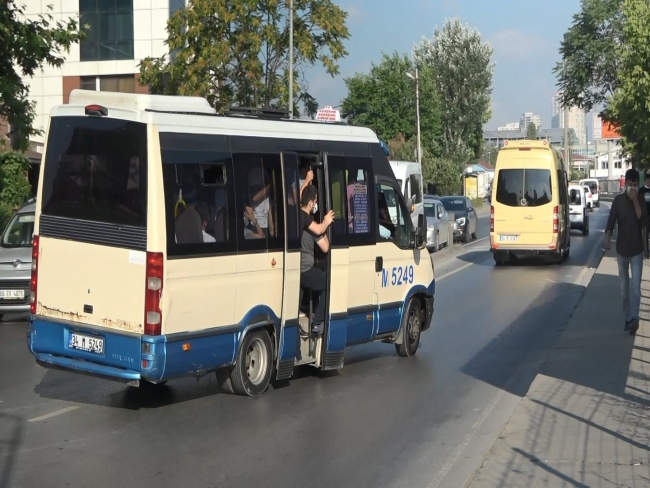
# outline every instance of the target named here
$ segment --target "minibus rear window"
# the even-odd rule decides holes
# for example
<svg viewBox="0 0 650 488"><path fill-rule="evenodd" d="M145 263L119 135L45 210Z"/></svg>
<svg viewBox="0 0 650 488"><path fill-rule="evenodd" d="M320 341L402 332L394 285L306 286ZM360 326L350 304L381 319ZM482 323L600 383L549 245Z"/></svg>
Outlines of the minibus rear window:
<svg viewBox="0 0 650 488"><path fill-rule="evenodd" d="M550 203L552 199L552 191L551 174L550 170L544 169L505 169L499 171L498 176L496 196L496 201L503 205L514 207L526 206L531 207L541 206Z"/></svg>
<svg viewBox="0 0 650 488"><path fill-rule="evenodd" d="M109 118L81 117L53 117L51 121L45 158L45 167L42 192L42 214L80 220L142 227L146 227L147 201L147 147L146 124Z"/></svg>

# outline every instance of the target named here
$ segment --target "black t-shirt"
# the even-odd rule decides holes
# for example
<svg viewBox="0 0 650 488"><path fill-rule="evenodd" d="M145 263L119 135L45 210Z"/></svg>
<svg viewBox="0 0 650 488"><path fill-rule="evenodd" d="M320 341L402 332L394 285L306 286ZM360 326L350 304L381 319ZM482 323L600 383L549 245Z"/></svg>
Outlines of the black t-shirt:
<svg viewBox="0 0 650 488"><path fill-rule="evenodd" d="M308 229L313 221L312 216L303 210L299 210L299 214L301 234L301 273L310 270L314 265L314 252L316 243L323 237L321 236L316 236Z"/></svg>
<svg viewBox="0 0 650 488"><path fill-rule="evenodd" d="M650 189L649 189L644 186L644 187L640 188L639 193L639 195L643 198L646 203L646 207L648 211L649 216L650 214Z"/></svg>

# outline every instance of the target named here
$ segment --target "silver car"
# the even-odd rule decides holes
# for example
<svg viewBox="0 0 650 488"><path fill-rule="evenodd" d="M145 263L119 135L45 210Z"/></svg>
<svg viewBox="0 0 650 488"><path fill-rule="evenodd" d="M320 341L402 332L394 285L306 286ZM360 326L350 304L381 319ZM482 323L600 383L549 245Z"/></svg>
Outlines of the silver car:
<svg viewBox="0 0 650 488"><path fill-rule="evenodd" d="M427 248L431 251L435 252L444 247L448 246L450 241L449 224L449 216L441 201L436 198L425 196L424 201L424 212L427 222Z"/></svg>
<svg viewBox="0 0 650 488"><path fill-rule="evenodd" d="M0 240L0 320L4 314L30 312L30 291L32 248L35 218L35 205L30 203L19 210L11 219Z"/></svg>

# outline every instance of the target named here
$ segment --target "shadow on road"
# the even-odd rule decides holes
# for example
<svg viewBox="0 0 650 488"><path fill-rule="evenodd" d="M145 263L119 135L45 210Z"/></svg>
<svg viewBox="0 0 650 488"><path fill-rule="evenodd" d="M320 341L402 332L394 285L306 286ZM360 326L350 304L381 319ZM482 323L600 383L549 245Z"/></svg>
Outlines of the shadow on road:
<svg viewBox="0 0 650 488"><path fill-rule="evenodd" d="M24 428L24 420L16 416L4 412L0 412L0 488L9 488L18 450L22 440Z"/></svg>
<svg viewBox="0 0 650 488"><path fill-rule="evenodd" d="M538 372L544 359L563 332L570 317L586 288L568 283L550 283L528 309L460 369L463 373L502 389L521 397L525 395ZM547 317L554 317L550 322Z"/></svg>

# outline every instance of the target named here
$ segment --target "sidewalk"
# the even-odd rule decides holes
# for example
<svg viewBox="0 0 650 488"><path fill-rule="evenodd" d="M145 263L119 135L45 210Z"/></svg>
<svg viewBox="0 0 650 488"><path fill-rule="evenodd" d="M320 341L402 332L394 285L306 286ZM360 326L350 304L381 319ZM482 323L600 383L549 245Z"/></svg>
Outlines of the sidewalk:
<svg viewBox="0 0 650 488"><path fill-rule="evenodd" d="M625 333L620 301L617 263L610 251L604 258L556 346L485 459L470 486L474 488L497 487L650 487L650 261L645 261L642 286L641 323L635 338Z"/></svg>

